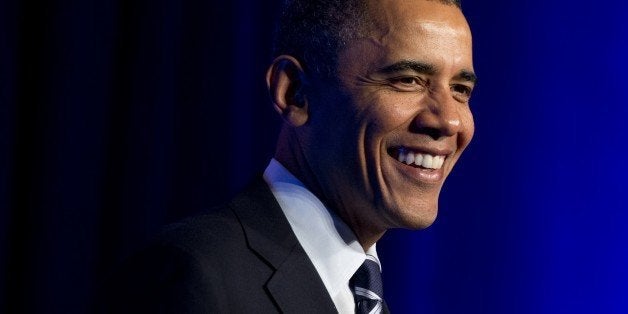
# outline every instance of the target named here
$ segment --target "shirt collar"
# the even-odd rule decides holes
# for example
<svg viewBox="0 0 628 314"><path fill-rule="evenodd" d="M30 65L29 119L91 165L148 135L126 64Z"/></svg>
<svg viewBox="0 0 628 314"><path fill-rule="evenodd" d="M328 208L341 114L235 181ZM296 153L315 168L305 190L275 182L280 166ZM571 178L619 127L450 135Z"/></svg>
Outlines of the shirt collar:
<svg viewBox="0 0 628 314"><path fill-rule="evenodd" d="M293 175L276 160L272 159L264 173L264 177L274 195L287 218L299 242L314 265L324 284L333 299L337 295L347 292L349 280L364 261L367 254L373 257L380 265L375 244L365 252L352 231L340 217L330 210Z"/></svg>

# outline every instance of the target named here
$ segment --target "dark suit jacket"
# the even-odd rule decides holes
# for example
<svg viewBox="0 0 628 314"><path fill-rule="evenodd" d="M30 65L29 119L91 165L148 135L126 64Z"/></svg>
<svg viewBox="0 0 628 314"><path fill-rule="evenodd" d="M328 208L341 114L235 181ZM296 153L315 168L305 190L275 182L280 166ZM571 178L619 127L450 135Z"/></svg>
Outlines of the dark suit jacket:
<svg viewBox="0 0 628 314"><path fill-rule="evenodd" d="M134 258L118 271L109 284L103 300L105 313L336 313L334 305L313 265L299 243L282 211L265 182L260 178L248 189L225 206L169 227L150 248Z"/></svg>

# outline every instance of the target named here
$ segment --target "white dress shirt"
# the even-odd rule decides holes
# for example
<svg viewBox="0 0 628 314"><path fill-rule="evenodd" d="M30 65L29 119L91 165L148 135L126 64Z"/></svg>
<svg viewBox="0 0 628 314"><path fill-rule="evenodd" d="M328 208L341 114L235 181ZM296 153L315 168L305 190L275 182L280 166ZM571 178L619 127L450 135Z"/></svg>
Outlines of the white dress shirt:
<svg viewBox="0 0 628 314"><path fill-rule="evenodd" d="M354 313L355 305L353 295L348 284L350 279L368 256L379 264L375 244L365 252L352 231L336 214L326 208L320 200L312 193L293 175L276 160L272 159L264 173L264 178L278 202L299 242L312 262L323 282L339 313Z"/></svg>

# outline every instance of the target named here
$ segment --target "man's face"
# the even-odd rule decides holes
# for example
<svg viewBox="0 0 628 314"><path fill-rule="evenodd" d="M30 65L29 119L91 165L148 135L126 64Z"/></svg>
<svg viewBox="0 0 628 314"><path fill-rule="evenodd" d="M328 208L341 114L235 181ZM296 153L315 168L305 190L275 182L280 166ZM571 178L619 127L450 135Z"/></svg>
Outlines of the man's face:
<svg viewBox="0 0 628 314"><path fill-rule="evenodd" d="M316 94L310 98L310 119L302 143L307 151L305 155L325 200L345 219L358 235L364 230L385 230L392 227L425 228L436 219L439 194L444 181L473 136L474 125L468 102L475 78L473 74L471 36L466 20L457 7L433 1L414 1L372 0L369 5L374 28L368 37L352 41L338 55L338 83L315 83Z"/></svg>

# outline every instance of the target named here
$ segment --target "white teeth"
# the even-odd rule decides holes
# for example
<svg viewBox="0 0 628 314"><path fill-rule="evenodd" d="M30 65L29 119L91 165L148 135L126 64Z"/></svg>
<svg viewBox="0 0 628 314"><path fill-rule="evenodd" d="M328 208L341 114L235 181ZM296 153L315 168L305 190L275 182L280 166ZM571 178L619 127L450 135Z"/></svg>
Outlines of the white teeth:
<svg viewBox="0 0 628 314"><path fill-rule="evenodd" d="M444 157L442 156L436 156L435 158L435 162L434 167L438 169L442 167L444 163Z"/></svg>
<svg viewBox="0 0 628 314"><path fill-rule="evenodd" d="M406 164L420 166L424 168L435 169L439 169L444 165L445 156L424 154L413 152L408 152L405 148L399 149L398 161Z"/></svg>
<svg viewBox="0 0 628 314"><path fill-rule="evenodd" d="M414 163L415 159L415 154L411 152L409 152L406 157L405 162L406 164L410 165Z"/></svg>
<svg viewBox="0 0 628 314"><path fill-rule="evenodd" d="M405 162L406 156L405 152L402 150L399 151L398 160L400 162Z"/></svg>
<svg viewBox="0 0 628 314"><path fill-rule="evenodd" d="M422 154L416 154L415 159L415 165L420 166L422 165L422 162L424 158L424 155Z"/></svg>
<svg viewBox="0 0 628 314"><path fill-rule="evenodd" d="M428 155L426 154L423 159L422 163L422 167L427 168L433 168L433 161L434 157L432 155Z"/></svg>

